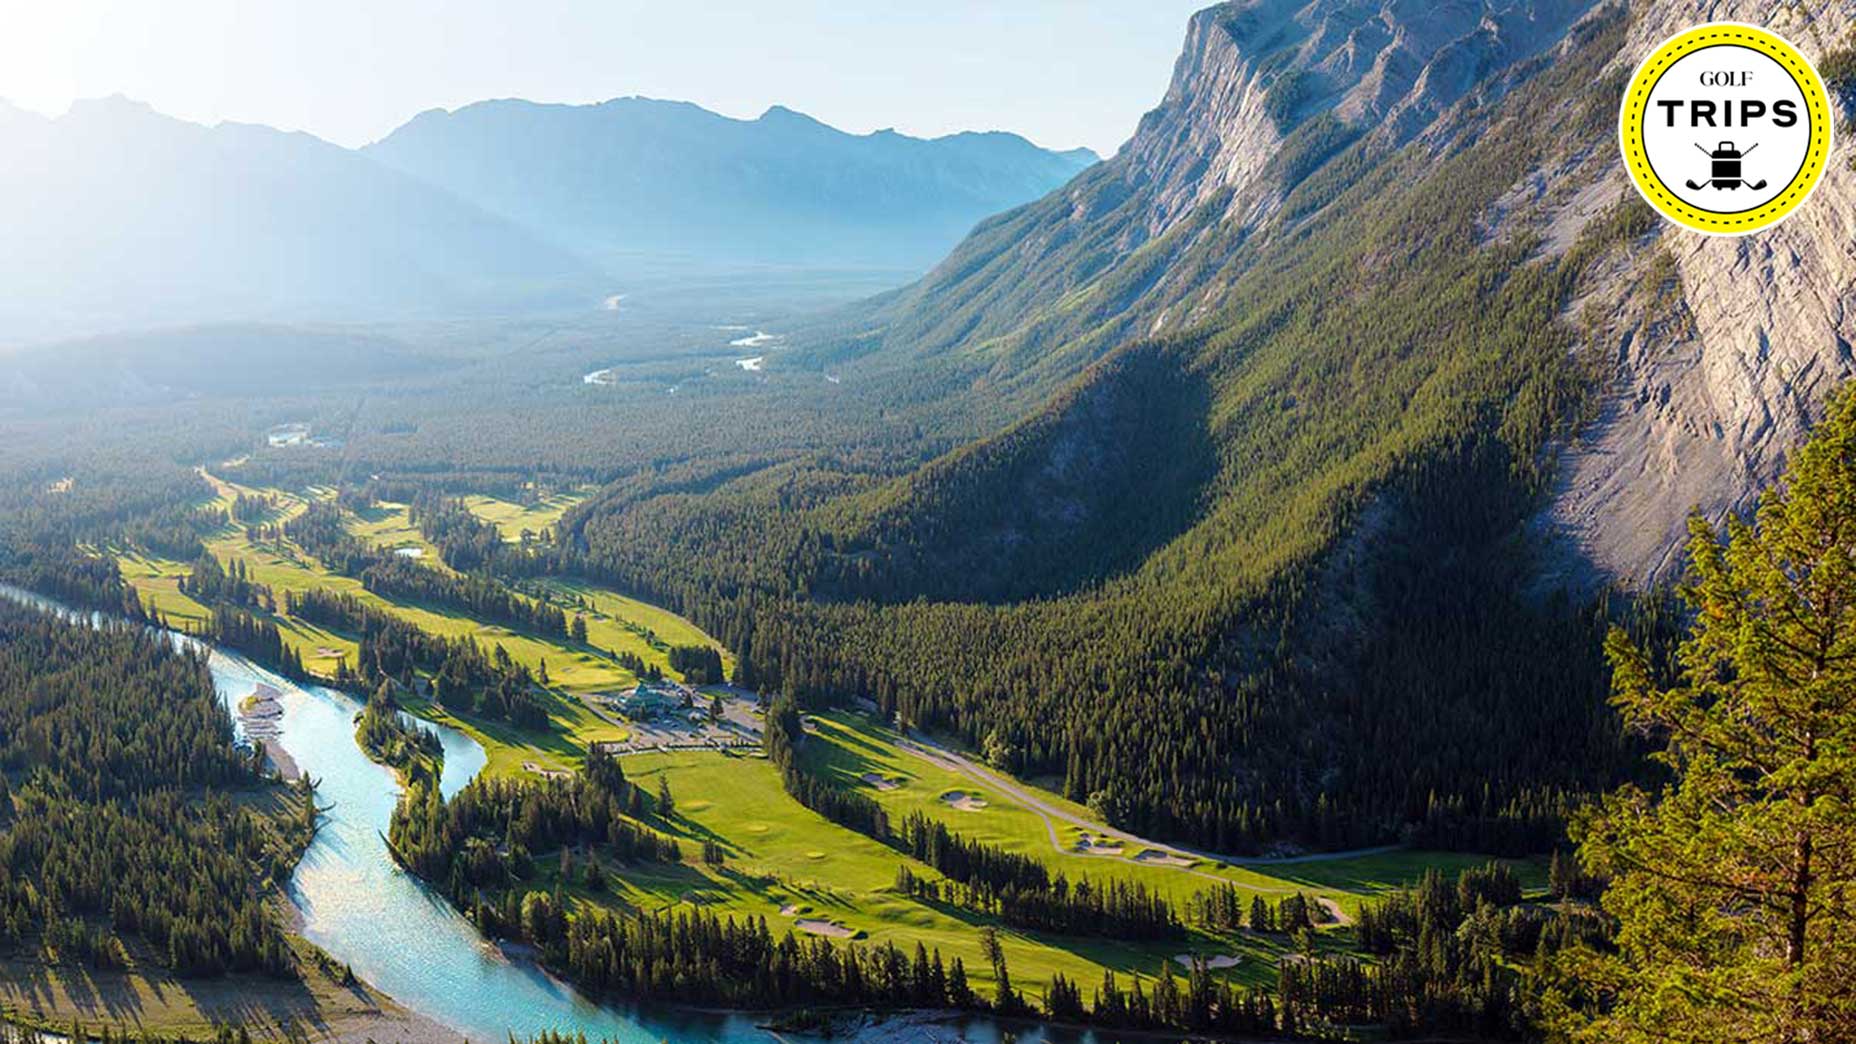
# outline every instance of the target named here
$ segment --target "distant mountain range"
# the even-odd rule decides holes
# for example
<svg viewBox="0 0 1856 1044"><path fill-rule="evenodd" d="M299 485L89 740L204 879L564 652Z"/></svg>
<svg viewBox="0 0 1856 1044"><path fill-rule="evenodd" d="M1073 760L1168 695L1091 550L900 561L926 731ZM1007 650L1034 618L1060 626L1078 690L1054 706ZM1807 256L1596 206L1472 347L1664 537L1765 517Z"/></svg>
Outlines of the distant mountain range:
<svg viewBox="0 0 1856 1044"><path fill-rule="evenodd" d="M596 292L602 284L593 266L516 225L353 152L305 135L246 125L199 126L160 115L143 105L114 99L79 103L58 120L9 111L0 125L0 235L9 247L0 253L0 333L78 333L143 324L256 317L345 319L412 310L452 311L561 303Z"/></svg>
<svg viewBox="0 0 1856 1044"><path fill-rule="evenodd" d="M946 254L980 218L1046 194L1098 159L1087 148L1057 154L1008 133L962 133L925 141L886 130L855 136L778 105L753 121L732 119L682 102L624 98L586 107L489 100L453 112L427 111L366 150L367 155L592 256L614 251L674 254L710 259L924 268Z"/></svg>
<svg viewBox="0 0 1856 1044"><path fill-rule="evenodd" d="M492 101L451 114L428 113L366 151L348 150L305 134L249 125L199 126L120 98L79 103L56 120L0 105L0 277L0 339L26 339L181 323L490 314L546 308L589 308L615 288L610 262L630 255L671 254L696 263L790 263L835 267L924 267L988 213L1041 196L1095 159L1092 153L1051 153L1009 134L965 134L927 141L887 132L854 137L782 108L753 121L731 120L686 104L628 99L586 108Z"/></svg>

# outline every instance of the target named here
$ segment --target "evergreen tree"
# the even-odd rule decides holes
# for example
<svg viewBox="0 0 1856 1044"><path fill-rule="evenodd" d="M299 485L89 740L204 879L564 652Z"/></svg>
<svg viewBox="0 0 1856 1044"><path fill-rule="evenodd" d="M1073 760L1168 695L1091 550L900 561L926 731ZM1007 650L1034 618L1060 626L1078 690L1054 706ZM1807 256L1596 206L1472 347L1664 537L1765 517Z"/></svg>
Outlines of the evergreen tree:
<svg viewBox="0 0 1856 1044"><path fill-rule="evenodd" d="M1849 806L1856 780L1856 392L1835 395L1825 420L1794 460L1784 482L1762 498L1754 523L1730 520L1724 543L1700 517L1690 520L1691 573L1682 593L1696 617L1670 663L1615 630L1606 644L1614 669L1614 702L1628 725L1662 742L1654 758L1669 770L1669 781L1650 789L1630 785L1613 792L1575 827L1587 868L1610 879L1601 904L1618 923L1615 954L1573 950L1558 962L1562 979L1547 999L1557 1022L1571 1037L1593 1041L1827 1041L1856 1039L1856 982L1846 972L1856 958L1856 939L1848 930L1856 871L1856 823Z"/></svg>

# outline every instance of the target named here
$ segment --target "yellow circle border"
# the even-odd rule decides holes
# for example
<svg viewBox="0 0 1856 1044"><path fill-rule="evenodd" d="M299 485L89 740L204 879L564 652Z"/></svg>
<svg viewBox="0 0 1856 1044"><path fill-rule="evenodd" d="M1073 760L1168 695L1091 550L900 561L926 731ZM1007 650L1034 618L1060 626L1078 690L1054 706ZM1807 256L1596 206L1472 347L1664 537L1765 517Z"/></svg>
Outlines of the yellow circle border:
<svg viewBox="0 0 1856 1044"><path fill-rule="evenodd" d="M1717 22L1691 28L1666 40L1639 65L1622 100L1619 129L1620 146L1633 184L1648 203L1669 219L1688 228L1713 235L1740 236L1772 226L1802 204L1821 181L1832 146L1830 103L1825 84L1811 63L1786 40L1761 27L1729 22ZM1810 141L1805 160L1792 181L1768 202L1750 210L1727 213L1708 212L1685 203L1658 178L1646 157L1640 130L1648 95L1660 75L1675 61L1702 48L1724 44L1740 46L1768 56L1788 71L1804 96L1810 121Z"/></svg>

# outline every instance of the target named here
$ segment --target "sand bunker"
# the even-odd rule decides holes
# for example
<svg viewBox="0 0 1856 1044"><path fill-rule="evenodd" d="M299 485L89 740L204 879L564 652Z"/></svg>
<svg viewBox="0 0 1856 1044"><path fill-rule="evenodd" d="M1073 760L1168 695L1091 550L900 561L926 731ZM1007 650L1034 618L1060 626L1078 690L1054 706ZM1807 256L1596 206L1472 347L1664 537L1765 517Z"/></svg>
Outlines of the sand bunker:
<svg viewBox="0 0 1856 1044"><path fill-rule="evenodd" d="M898 781L873 772L861 774L860 779L864 782L882 791L892 791L900 788L902 784Z"/></svg>
<svg viewBox="0 0 1856 1044"><path fill-rule="evenodd" d="M532 761L524 761L523 766L524 770L541 776L548 779L567 778L571 776L570 772L558 770L549 770Z"/></svg>
<svg viewBox="0 0 1856 1044"><path fill-rule="evenodd" d="M1150 849L1140 853L1134 857L1136 862L1177 867L1187 867L1193 865L1193 860L1175 854L1159 850Z"/></svg>
<svg viewBox="0 0 1856 1044"><path fill-rule="evenodd" d="M797 916L801 911L800 907L796 904L789 903L782 906L779 911L782 916L791 917Z"/></svg>
<svg viewBox="0 0 1856 1044"><path fill-rule="evenodd" d="M940 800L944 803L955 809L963 811L978 811L984 809L989 802L975 794L970 794L964 791L954 790L941 795Z"/></svg>
<svg viewBox="0 0 1856 1044"><path fill-rule="evenodd" d="M853 938L857 932L847 926L818 918L801 918L795 921L795 926L800 930L811 934L839 938Z"/></svg>
<svg viewBox="0 0 1856 1044"><path fill-rule="evenodd" d="M1234 967L1241 963L1241 956L1230 954L1203 956L1199 958L1207 969L1216 970ZM1188 969L1192 967L1195 955L1189 954L1179 954L1174 957L1175 961Z"/></svg>

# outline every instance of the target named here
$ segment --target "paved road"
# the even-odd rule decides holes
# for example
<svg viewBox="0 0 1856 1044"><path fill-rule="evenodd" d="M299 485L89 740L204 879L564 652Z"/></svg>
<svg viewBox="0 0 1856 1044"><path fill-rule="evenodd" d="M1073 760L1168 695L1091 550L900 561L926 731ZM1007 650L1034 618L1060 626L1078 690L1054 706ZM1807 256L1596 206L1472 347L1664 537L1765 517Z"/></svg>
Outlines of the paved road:
<svg viewBox="0 0 1856 1044"><path fill-rule="evenodd" d="M1054 804L1014 780L921 735L908 732L898 737L898 746L906 752L939 767L957 773L1004 794L1038 815L1045 824L1050 843L1061 854L1083 858L1096 858L1066 847L1059 836L1056 821L1120 840L1125 846L1159 850L1184 859L1212 861L1241 867L1293 865L1356 858L1400 850L1401 845L1383 845L1344 851L1266 858L1248 857L1217 853L1155 841L1087 819ZM1320 900L1340 925L1351 921L1332 900ZM1228 879L1193 867L1171 867L1190 874L1222 882ZM1285 887L1259 890L1292 893L1298 889Z"/></svg>

